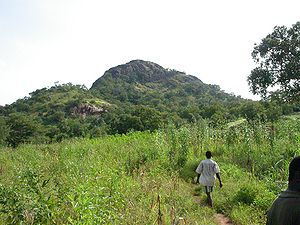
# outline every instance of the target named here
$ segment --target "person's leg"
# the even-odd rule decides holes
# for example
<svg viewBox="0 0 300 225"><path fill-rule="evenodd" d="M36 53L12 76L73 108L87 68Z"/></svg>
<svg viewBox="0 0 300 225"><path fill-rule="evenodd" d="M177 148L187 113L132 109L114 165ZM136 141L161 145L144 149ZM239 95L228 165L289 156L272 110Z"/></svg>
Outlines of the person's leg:
<svg viewBox="0 0 300 225"><path fill-rule="evenodd" d="M208 205L211 207L213 207L212 198L211 197L212 187L208 186L205 187L207 197Z"/></svg>
<svg viewBox="0 0 300 225"><path fill-rule="evenodd" d="M213 207L212 202L212 200L210 192L207 193L208 205L211 207Z"/></svg>

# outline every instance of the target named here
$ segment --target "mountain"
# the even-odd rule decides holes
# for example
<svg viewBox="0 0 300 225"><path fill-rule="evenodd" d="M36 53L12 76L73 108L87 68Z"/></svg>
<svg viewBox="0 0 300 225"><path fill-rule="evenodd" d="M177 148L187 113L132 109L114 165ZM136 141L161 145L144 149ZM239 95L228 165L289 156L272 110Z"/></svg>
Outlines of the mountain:
<svg viewBox="0 0 300 225"><path fill-rule="evenodd" d="M187 75L183 72L178 71L171 69L166 69L156 63L140 60L134 60L128 63L114 67L106 71L103 76L102 76L94 82L90 90L96 95L107 101L115 103L129 103L135 105L144 105L152 107L160 111L177 111L181 107L207 107L213 104L225 104L243 101L243 99L222 91L218 85L214 85L206 84L196 77L191 75Z"/></svg>
<svg viewBox="0 0 300 225"><path fill-rule="evenodd" d="M53 142L68 138L81 137L95 137L107 134L125 133L132 130L155 130L170 121L178 125L199 120L203 118L210 120L213 125L223 124L238 117L245 112L239 107L248 101L224 92L216 85L206 84L196 77L173 69L166 69L156 63L139 60L135 60L128 63L114 67L106 71L103 76L96 80L89 90L84 86L68 84L56 85L50 88L43 88L30 93L30 96L18 100L12 104L0 108L0 145L4 143L11 146L15 147L22 143L36 143ZM257 115L258 110L251 110L253 116ZM251 108L261 109L254 104Z"/></svg>

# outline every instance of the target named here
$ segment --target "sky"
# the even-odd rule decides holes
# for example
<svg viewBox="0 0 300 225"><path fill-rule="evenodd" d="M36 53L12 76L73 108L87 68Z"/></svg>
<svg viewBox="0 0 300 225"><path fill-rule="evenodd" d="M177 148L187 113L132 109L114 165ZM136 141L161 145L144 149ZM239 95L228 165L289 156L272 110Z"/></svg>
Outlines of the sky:
<svg viewBox="0 0 300 225"><path fill-rule="evenodd" d="M85 85L88 89L109 68L137 59L154 62L166 68L178 70L197 77L206 83L219 85L226 92L252 99L260 99L251 94L247 82L247 77L255 66L251 54L255 43L259 43L265 36L273 31L274 26L280 25L291 26L300 20L300 0L225 0L179 0L0 0L0 105L10 104L19 99L38 89L53 86L55 82Z"/></svg>

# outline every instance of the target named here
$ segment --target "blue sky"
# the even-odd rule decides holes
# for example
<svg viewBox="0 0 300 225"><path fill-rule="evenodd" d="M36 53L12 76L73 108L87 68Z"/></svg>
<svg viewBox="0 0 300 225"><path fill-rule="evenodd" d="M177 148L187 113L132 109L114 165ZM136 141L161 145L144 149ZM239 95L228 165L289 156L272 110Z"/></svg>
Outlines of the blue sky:
<svg viewBox="0 0 300 225"><path fill-rule="evenodd" d="M300 2L293 0L280 1L276 0L255 0L249 1L227 0L214 0L210 1L196 0L181 1L177 0L112 0L108 1L92 0L0 0L0 105L9 104L40 88L53 86L54 82L80 84L84 84L89 88L95 80L111 67L125 63L135 59L148 60L157 63L166 68L171 68L196 76L205 83L218 84L224 90L246 98L254 98L249 91L246 80L251 70L255 66L251 58L251 52L255 43L271 32L274 26L279 25L290 26L300 20L299 8Z"/></svg>

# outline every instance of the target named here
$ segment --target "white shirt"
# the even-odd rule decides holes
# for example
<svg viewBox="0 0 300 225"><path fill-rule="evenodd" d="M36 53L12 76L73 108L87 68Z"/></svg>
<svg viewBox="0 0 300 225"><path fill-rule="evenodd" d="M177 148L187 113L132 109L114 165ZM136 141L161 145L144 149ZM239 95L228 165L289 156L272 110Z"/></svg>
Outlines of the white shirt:
<svg viewBox="0 0 300 225"><path fill-rule="evenodd" d="M214 186L214 184L216 177L215 173L220 173L220 171L219 167L217 163L211 159L207 159L201 161L196 170L196 173L201 174L200 177L199 183L204 186Z"/></svg>

